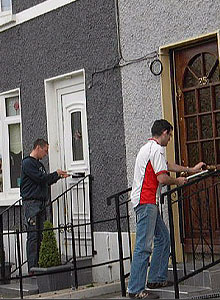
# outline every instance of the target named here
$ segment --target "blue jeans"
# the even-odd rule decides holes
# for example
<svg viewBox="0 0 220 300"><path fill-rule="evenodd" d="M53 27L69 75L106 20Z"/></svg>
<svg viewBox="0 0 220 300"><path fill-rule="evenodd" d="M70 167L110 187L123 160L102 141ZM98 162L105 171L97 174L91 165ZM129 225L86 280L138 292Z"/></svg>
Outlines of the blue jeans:
<svg viewBox="0 0 220 300"><path fill-rule="evenodd" d="M36 267L38 266L39 254L40 245L42 238L42 236L43 224L46 218L45 211L45 201L35 200L24 200L23 203L24 216L27 233L26 251L27 253L28 270L29 272L32 267Z"/></svg>
<svg viewBox="0 0 220 300"><path fill-rule="evenodd" d="M165 224L160 215L159 210L157 205L151 204L143 204L138 206L135 210L136 214L136 243L131 267L130 278L128 286L128 293L137 293L142 291L145 289L148 265L149 265L149 259L152 252L152 243L154 240L154 246L148 276L148 282L161 282L167 280L168 268L168 263L170 251L170 241L169 232Z"/></svg>

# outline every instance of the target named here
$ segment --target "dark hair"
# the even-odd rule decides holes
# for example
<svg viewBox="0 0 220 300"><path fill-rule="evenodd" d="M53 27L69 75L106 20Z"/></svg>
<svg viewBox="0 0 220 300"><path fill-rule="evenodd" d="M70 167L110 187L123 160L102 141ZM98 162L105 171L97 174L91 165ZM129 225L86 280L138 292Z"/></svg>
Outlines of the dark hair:
<svg viewBox="0 0 220 300"><path fill-rule="evenodd" d="M173 130L173 127L167 120L161 119L160 120L156 120L153 125L151 129L152 136L158 136L158 137L166 130L167 130L167 134L168 133Z"/></svg>
<svg viewBox="0 0 220 300"><path fill-rule="evenodd" d="M37 146L40 146L42 148L46 146L47 145L49 145L47 141L43 139L40 138L36 140L33 145L33 149L36 149Z"/></svg>

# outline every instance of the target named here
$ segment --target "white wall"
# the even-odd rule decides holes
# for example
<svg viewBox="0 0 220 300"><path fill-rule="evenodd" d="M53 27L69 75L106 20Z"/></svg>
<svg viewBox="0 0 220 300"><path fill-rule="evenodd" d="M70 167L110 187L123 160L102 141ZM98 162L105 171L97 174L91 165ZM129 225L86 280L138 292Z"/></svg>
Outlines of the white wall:
<svg viewBox="0 0 220 300"><path fill-rule="evenodd" d="M96 264L117 259L119 258L119 253L117 236L117 232L95 232L94 235L95 250L97 251L97 255L94 256L92 263ZM101 283L107 282L111 282L120 279L119 263L105 265L101 267L97 267L92 269L93 281ZM129 255L128 237L127 233L122 233L123 251L124 257L128 257ZM125 274L130 272L130 261L126 260L124 263L125 270Z"/></svg>

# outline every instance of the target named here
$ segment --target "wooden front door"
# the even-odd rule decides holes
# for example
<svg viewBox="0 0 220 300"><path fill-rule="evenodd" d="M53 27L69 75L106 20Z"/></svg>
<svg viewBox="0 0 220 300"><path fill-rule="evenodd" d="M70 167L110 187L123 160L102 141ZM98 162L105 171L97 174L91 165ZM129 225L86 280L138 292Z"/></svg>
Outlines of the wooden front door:
<svg viewBox="0 0 220 300"><path fill-rule="evenodd" d="M202 161L208 164L220 165L220 85L218 51L216 39L205 43L195 45L188 48L179 49L174 51L175 86L176 92L176 103L178 118L179 139L181 164L187 166L193 166L200 161ZM195 212L202 209L204 226L204 231L208 229L209 223L208 218L212 217L213 236L215 245L220 245L220 230L219 221L220 217L215 198L212 193L208 209L205 197L202 205L198 205L197 199L190 199L191 203L185 203L186 206L192 205ZM185 234L185 242L186 248L190 249L191 239L192 232L188 231L190 220L188 207L185 207L184 211L186 223ZM200 242L199 222L196 217L191 219L195 224L193 234L198 246Z"/></svg>

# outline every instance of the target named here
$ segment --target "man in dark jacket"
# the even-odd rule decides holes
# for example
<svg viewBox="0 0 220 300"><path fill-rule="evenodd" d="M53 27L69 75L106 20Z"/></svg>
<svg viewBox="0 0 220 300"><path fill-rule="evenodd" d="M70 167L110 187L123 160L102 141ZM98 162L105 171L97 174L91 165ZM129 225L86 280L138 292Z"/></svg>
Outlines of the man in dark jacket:
<svg viewBox="0 0 220 300"><path fill-rule="evenodd" d="M68 177L67 172L59 169L52 173L47 174L44 165L39 161L48 154L48 149L49 147L48 142L42 139L37 139L34 143L33 149L29 156L25 157L22 162L21 179L20 191L21 193L23 207L26 226L27 228L27 243L26 248L27 252L28 270L30 274L31 268L38 266L39 250L40 243L42 234L40 232L43 228L43 223L45 220L45 206L48 199L49 194L49 186L57 182L60 178L64 178Z"/></svg>

